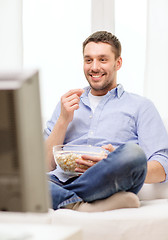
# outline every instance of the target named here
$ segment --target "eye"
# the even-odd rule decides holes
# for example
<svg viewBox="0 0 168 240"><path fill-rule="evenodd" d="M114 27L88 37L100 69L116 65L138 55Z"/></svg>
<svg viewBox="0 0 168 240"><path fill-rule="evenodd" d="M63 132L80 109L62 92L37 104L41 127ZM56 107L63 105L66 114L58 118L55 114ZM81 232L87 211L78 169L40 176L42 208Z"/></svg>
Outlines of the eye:
<svg viewBox="0 0 168 240"><path fill-rule="evenodd" d="M91 63L91 59L85 59L85 63L89 63L87 64Z"/></svg>
<svg viewBox="0 0 168 240"><path fill-rule="evenodd" d="M100 61L103 62L107 62L107 59L105 58L101 58Z"/></svg>

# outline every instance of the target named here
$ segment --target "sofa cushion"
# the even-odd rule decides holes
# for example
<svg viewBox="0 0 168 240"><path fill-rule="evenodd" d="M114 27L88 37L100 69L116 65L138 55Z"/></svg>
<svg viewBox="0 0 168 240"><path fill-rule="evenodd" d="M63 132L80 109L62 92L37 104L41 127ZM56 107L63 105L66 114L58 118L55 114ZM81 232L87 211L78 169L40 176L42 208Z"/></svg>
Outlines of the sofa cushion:
<svg viewBox="0 0 168 240"><path fill-rule="evenodd" d="M164 183L148 184L144 184L139 193L138 192L138 196L140 200L145 200L162 199L168 199L168 182L162 182Z"/></svg>
<svg viewBox="0 0 168 240"><path fill-rule="evenodd" d="M67 209L62 209L55 211L52 217L52 224L61 224L75 226L79 226L83 231L83 240L92 240L90 239L99 240L105 239L108 240L114 239L117 240L134 240L132 239L141 240L150 240L148 239L157 240L167 240L168 232L168 199L145 201L141 201L141 208L131 208L119 209L110 211L93 213L79 212Z"/></svg>

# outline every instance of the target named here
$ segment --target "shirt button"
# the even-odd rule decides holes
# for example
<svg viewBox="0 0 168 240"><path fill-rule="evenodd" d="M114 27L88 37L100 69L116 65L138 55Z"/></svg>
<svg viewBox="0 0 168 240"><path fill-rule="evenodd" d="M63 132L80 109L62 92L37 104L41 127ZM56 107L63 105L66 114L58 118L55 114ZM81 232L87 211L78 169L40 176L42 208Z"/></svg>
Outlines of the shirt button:
<svg viewBox="0 0 168 240"><path fill-rule="evenodd" d="M90 134L93 135L93 131L91 131Z"/></svg>
<svg viewBox="0 0 168 240"><path fill-rule="evenodd" d="M91 120L92 116L92 115L90 115L89 117Z"/></svg>

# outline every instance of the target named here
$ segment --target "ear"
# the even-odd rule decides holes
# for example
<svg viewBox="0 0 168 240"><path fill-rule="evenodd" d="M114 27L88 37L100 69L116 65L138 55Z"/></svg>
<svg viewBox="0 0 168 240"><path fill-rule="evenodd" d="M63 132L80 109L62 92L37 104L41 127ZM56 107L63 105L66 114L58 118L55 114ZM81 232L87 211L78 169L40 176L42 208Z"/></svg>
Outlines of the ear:
<svg viewBox="0 0 168 240"><path fill-rule="evenodd" d="M119 70L121 68L122 64L122 58L120 57L118 57L116 61L116 70Z"/></svg>

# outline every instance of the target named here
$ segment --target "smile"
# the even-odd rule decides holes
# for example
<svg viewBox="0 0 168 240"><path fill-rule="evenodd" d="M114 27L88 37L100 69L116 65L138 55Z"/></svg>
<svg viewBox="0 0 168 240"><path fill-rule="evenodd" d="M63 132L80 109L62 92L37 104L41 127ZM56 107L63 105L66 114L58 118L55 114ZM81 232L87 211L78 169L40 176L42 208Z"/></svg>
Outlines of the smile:
<svg viewBox="0 0 168 240"><path fill-rule="evenodd" d="M103 75L92 75L93 78L99 78Z"/></svg>
<svg viewBox="0 0 168 240"><path fill-rule="evenodd" d="M98 74L88 74L94 79L99 79L106 74L100 74L100 72L98 76Z"/></svg>

